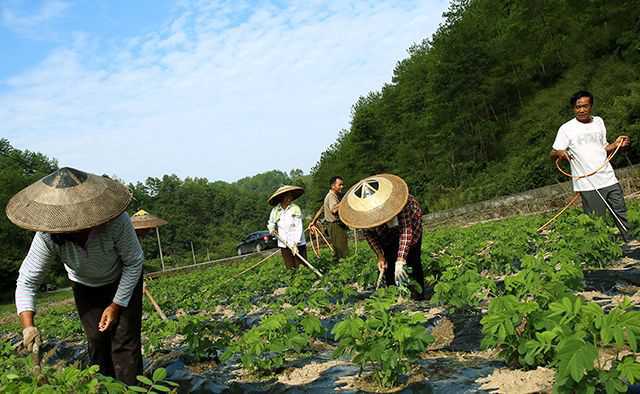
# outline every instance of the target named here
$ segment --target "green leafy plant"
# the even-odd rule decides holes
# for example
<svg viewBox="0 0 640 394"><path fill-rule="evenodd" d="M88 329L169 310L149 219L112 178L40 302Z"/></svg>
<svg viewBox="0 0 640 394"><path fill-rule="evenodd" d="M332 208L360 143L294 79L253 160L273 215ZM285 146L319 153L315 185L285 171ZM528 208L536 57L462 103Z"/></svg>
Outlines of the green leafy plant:
<svg viewBox="0 0 640 394"><path fill-rule="evenodd" d="M143 376L137 376L140 386L128 386L123 383L112 378L104 376L99 373L99 367L95 365L84 369L73 366L68 366L61 368L56 368L46 365L36 367L33 363L32 358L18 355L8 342L0 341L0 392L7 393L30 393L34 392L47 394L68 393L80 393L84 394L105 393L112 394L142 392L147 393L174 392L178 384L166 380L166 371L161 368L154 371L151 379Z"/></svg>
<svg viewBox="0 0 640 394"><path fill-rule="evenodd" d="M522 303L514 295L496 298L490 305L489 313L482 320L485 346L497 346L504 357L514 365L533 367L540 365L554 366L558 372L554 390L559 393L592 392L605 391L609 393L626 392L628 383L634 383L640 379L640 363L627 354L638 351L637 337L640 333L640 312L631 311L632 304L626 301L607 313L597 303L586 303L579 297L567 296L543 309L533 301Z"/></svg>
<svg viewBox="0 0 640 394"><path fill-rule="evenodd" d="M433 303L444 303L456 310L470 310L478 307L482 301L486 300L489 293L495 292L495 282L488 278L481 276L479 272L466 266L452 266L443 273L434 288L434 292Z"/></svg>
<svg viewBox="0 0 640 394"><path fill-rule="evenodd" d="M308 315L298 315L292 308L273 315L266 318L257 326L247 332L239 339L230 345L226 352L221 356L222 361L227 361L234 355L239 354L242 367L257 375L268 375L284 367L286 357L298 355L308 349L313 338L322 334L323 329L318 318Z"/></svg>
<svg viewBox="0 0 640 394"><path fill-rule="evenodd" d="M398 383L401 376L410 372L412 365L423 351L424 352L433 339L424 326L426 317L420 313L411 314L406 312L394 313L390 311L396 297L395 289L380 289L373 298L365 307L366 319L357 316L353 316L342 321L336 325L332 331L339 345L335 352L335 356L349 355L354 363L359 364L361 373L367 367L372 368L375 383L384 387L394 386Z"/></svg>
<svg viewBox="0 0 640 394"><path fill-rule="evenodd" d="M154 371L151 378L143 376L137 376L137 379L143 386L128 386L126 390L140 393L158 393L156 392L168 393L175 392L172 388L179 387L176 383L166 380L167 374L166 369L160 368Z"/></svg>
<svg viewBox="0 0 640 394"><path fill-rule="evenodd" d="M186 338L186 342L189 353L199 360L217 357L217 353L224 350L239 331L238 325L228 321L222 321L210 320L199 317L189 317L181 320L181 331Z"/></svg>

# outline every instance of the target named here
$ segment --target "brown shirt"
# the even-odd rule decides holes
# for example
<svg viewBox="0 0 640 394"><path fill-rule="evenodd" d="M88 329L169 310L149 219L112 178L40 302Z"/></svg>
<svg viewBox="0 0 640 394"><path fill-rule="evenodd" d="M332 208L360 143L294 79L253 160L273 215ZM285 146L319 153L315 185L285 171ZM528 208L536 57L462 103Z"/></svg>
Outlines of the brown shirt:
<svg viewBox="0 0 640 394"><path fill-rule="evenodd" d="M332 212L339 203L339 198L334 191L330 190L325 197L323 205L324 209L324 217L327 222L335 222L338 220L337 211L334 215Z"/></svg>

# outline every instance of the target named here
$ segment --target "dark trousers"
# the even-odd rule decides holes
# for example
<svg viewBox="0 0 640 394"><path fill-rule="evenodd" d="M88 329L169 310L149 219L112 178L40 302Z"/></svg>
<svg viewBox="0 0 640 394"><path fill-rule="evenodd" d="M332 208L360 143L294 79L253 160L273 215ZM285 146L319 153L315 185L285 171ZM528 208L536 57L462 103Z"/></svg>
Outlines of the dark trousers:
<svg viewBox="0 0 640 394"><path fill-rule="evenodd" d="M611 213L602 199L600 195L604 198L625 227L623 228L615 217L613 217L614 222L619 229L621 234L625 241L630 241L629 226L627 218L627 210L624 199L623 191L619 183L601 189L590 191L584 191L580 192L584 212L590 215L605 216L607 212Z"/></svg>
<svg viewBox="0 0 640 394"><path fill-rule="evenodd" d="M142 374L143 370L141 346L142 310L142 276L134 290L134 292L127 308L121 308L119 318L106 332L98 332L98 324L105 308L111 304L118 287L118 282L99 287L91 287L72 282L75 303L88 341L88 351L91 363L99 366L101 374L113 377L129 385L136 385L136 376Z"/></svg>
<svg viewBox="0 0 640 394"><path fill-rule="evenodd" d="M293 255L292 251L288 248L280 247L281 252L284 262L285 266L290 269L296 269L299 265L304 264L299 257ZM307 259L306 245L298 245L298 252L303 258Z"/></svg>
<svg viewBox="0 0 640 394"><path fill-rule="evenodd" d="M413 299L423 299L426 293L425 288L425 283L423 270L421 262L421 247L422 241L420 237L410 249L406 259L407 266L411 268L410 277L420 286L419 290L412 286L410 288ZM385 273L385 283L389 286L395 285L395 263L397 259L397 255L399 246L399 237L394 237L384 240L382 246L387 266Z"/></svg>
<svg viewBox="0 0 640 394"><path fill-rule="evenodd" d="M341 223L337 222L327 222L327 228L330 239L334 253L334 257L338 259L345 258L348 254L348 241L347 234L346 230Z"/></svg>

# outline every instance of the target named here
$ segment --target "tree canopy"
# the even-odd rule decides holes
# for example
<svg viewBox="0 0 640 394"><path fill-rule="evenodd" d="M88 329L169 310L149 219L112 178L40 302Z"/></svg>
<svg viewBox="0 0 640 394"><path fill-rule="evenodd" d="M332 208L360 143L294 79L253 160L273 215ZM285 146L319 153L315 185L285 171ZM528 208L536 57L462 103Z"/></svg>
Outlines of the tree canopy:
<svg viewBox="0 0 640 394"><path fill-rule="evenodd" d="M569 106L569 97L578 89L590 89L596 97L595 113L603 117L611 137L625 132L637 141L640 98L640 9L635 1L525 1L456 0L452 2L443 22L434 36L410 47L408 57L397 64L390 82L377 91L361 97L353 106L351 126L322 155L312 172L310 199L318 202L324 192L325 178L341 173L348 185L372 173L393 172L406 179L412 191L423 203L434 209L445 209L476 201L521 191L562 180L547 157L559 126L573 116ZM634 162L640 151L636 144L627 155ZM621 154L617 162L626 164L627 160Z"/></svg>

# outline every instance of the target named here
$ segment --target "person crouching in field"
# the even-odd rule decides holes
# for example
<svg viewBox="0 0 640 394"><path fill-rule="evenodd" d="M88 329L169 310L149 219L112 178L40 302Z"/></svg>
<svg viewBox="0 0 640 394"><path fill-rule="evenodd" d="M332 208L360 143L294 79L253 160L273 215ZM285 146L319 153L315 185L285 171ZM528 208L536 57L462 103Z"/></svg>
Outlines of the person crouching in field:
<svg viewBox="0 0 640 394"><path fill-rule="evenodd" d="M349 252L348 244L347 229L343 222L340 219L338 215L339 203L342 196L342 191L344 184L343 178L339 176L335 176L330 179L330 189L326 195L322 206L311 221L309 228L317 228L317 223L321 215L324 215L324 219L327 227L330 240L334 253L335 261L347 256Z"/></svg>
<svg viewBox="0 0 640 394"><path fill-rule="evenodd" d="M408 187L404 180L396 175L388 174L380 174L363 179L352 187L344 197L340 204L339 213L341 220L351 228L365 229L364 234L371 247L377 255L379 271L384 272L385 281L387 285L400 285L408 279L406 268L407 264L411 269L410 275L417 284L419 288L409 285L413 298L419 300L425 299L426 294L424 276L421 261L422 227L422 210L417 200L409 194Z"/></svg>
<svg viewBox="0 0 640 394"><path fill-rule="evenodd" d="M91 363L99 366L102 374L114 377L129 385L136 384L136 376L142 374L141 331L142 309L142 286L143 252L129 217L125 211L131 200L131 194L125 186L106 177L90 174L71 168L62 168L18 192L9 202L6 209L7 217L17 226L36 232L29 251L20 268L15 295L17 312L23 327L23 344L29 352L42 341L34 319L36 312L35 303L36 293L50 265L59 260L63 263L71 282L76 306L88 343L88 352Z"/></svg>
<svg viewBox="0 0 640 394"><path fill-rule="evenodd" d="M300 254L303 258L307 259L303 222L303 216L301 208L296 204L292 202L304 193L303 187L285 185L277 189L267 201L273 208L271 211L267 226L270 233L279 236L278 243L286 267L292 269L296 269L299 265L304 263L294 254Z"/></svg>
<svg viewBox="0 0 640 394"><path fill-rule="evenodd" d="M630 146L630 138L626 136L619 136L612 145L607 142L607 133L603 119L597 116L592 116L592 112L594 101L593 95L586 91L579 91L571 97L570 102L576 117L563 124L558 131L551 153L551 158L569 161L573 178L573 189L581 195L584 213L604 216L609 209L623 238L627 242L631 240L623 191L607 158L619 145L621 149Z"/></svg>

